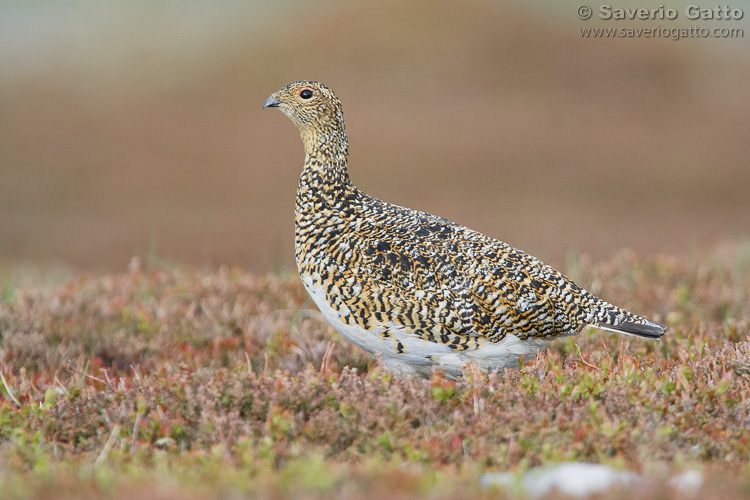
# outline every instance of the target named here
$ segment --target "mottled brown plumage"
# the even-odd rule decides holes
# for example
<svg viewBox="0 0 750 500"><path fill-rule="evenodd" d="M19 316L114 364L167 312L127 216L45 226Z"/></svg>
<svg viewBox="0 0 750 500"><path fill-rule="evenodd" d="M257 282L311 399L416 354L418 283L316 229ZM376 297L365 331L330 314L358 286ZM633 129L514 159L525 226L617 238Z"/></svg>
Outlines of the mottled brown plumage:
<svg viewBox="0 0 750 500"><path fill-rule="evenodd" d="M344 336L369 352L381 355L388 366L396 372L430 374L433 364L442 365L450 376L457 376L465 365L474 361L484 370L502 369L516 365L519 357L535 354L548 340L576 334L586 325L656 339L663 335L665 327L607 303L576 285L572 280L533 257L502 242L434 215L390 204L362 193L350 181L347 170L348 146L341 104L332 91L318 82L300 81L286 86L267 99L263 107L277 107L292 120L299 129L306 155L296 199L296 259L301 280L327 319Z"/></svg>

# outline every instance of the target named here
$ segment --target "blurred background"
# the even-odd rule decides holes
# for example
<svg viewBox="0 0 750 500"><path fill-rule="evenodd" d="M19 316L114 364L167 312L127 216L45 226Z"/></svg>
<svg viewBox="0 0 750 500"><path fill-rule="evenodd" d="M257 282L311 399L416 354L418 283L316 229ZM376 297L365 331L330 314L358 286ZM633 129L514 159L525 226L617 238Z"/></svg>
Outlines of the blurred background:
<svg viewBox="0 0 750 500"><path fill-rule="evenodd" d="M256 272L293 267L293 204L304 153L295 127L280 112L260 109L264 100L277 89L298 78L320 80L335 90L343 102L351 148L350 175L361 190L388 201L440 215L501 239L559 266L571 250L601 259L627 246L641 254L686 252L750 236L750 1L731 4L748 12L741 21L689 22L683 19L684 2L669 3L680 11L679 21L580 21L576 3L538 0L270 1L3 0L0 4L0 266L59 265L95 272L123 271L133 255L188 265L238 264ZM745 30L743 38L646 39L581 37L581 28L658 26L735 26ZM650 7L628 1L617 6Z"/></svg>

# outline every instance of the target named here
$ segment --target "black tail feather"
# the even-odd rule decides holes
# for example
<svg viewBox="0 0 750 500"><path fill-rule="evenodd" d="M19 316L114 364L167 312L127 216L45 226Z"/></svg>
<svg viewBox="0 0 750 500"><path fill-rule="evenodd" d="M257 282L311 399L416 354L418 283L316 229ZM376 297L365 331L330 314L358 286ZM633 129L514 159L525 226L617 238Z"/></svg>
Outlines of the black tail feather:
<svg viewBox="0 0 750 500"><path fill-rule="evenodd" d="M625 321L616 325L601 322L597 325L601 329L627 334L649 339L656 340L660 339L664 334L667 328L667 327L658 323L649 321L649 323L647 324Z"/></svg>

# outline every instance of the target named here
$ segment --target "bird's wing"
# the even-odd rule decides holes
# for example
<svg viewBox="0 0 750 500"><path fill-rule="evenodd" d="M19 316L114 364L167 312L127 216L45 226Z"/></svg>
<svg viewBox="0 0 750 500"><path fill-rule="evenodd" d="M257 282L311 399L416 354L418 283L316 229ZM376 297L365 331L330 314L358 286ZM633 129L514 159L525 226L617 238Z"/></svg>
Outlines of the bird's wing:
<svg viewBox="0 0 750 500"><path fill-rule="evenodd" d="M534 278L532 273L511 263L504 263L495 266L480 274L474 287L473 299L479 314L478 329L491 341L496 342L502 340L508 333L523 339L530 337L545 338L562 334L566 331L563 316L554 303L555 291L553 286L546 281Z"/></svg>
<svg viewBox="0 0 750 500"><path fill-rule="evenodd" d="M523 338L547 338L570 332L564 316L555 306L554 283L535 276L534 271L543 264L524 253L496 240L485 237L477 241L461 240L466 230L447 221L430 219L425 223L413 227L410 233L388 231L364 240L360 253L363 272L378 291L371 296L380 298L369 306L372 311L380 310L392 321L397 322L414 334L426 340L471 348L471 339L483 338L497 343L510 333Z"/></svg>

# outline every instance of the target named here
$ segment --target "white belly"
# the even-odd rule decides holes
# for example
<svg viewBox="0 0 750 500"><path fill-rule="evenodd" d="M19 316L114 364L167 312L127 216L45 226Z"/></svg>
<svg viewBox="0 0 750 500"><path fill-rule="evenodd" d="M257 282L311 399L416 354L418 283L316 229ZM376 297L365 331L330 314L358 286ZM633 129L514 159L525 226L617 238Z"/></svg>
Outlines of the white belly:
<svg viewBox="0 0 750 500"><path fill-rule="evenodd" d="M388 367L396 373L417 373L428 376L432 371L432 364L439 364L452 376L460 376L464 367L471 363L476 363L485 371L501 370L517 367L519 358L535 355L547 343L543 340L521 340L513 335L508 335L498 343L485 342L479 349L463 351L455 351L446 345L424 340L405 331L401 326L394 323L380 324L369 330L356 325L345 324L340 318L339 311L334 310L327 302L325 291L322 287L313 285L313 280L308 277L303 280L304 286L328 322L341 334L351 342L373 354L380 355ZM401 343L404 352L398 352L397 343ZM388 329L389 337L380 336Z"/></svg>

